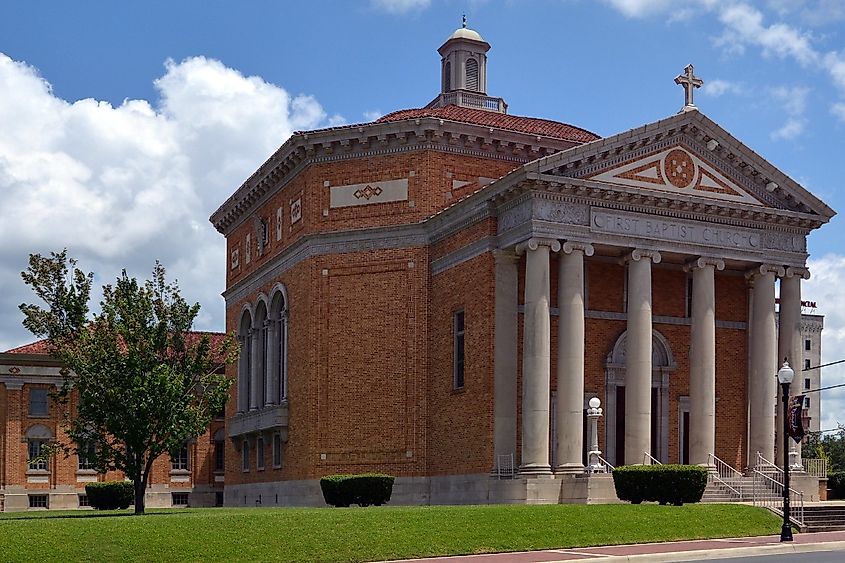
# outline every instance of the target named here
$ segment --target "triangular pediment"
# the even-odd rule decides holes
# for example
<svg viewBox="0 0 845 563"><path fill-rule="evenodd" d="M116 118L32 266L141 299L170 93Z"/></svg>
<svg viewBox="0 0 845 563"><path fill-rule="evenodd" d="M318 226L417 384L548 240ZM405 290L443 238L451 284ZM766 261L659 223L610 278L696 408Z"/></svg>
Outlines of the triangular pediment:
<svg viewBox="0 0 845 563"><path fill-rule="evenodd" d="M681 143L642 156L636 157L626 162L584 177L591 180L615 185L642 188L728 201L733 201L753 205L765 205L761 201L749 193L718 168Z"/></svg>

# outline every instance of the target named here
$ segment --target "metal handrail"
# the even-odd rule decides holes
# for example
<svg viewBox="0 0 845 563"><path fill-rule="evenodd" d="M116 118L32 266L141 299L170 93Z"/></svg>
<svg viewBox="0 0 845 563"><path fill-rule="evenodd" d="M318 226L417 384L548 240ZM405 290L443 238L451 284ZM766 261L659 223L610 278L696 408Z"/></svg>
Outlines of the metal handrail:
<svg viewBox="0 0 845 563"><path fill-rule="evenodd" d="M711 452L708 456L708 464L715 469L708 474L709 478L722 487L727 488L732 495L737 497L739 501L743 501L743 490L741 485L743 477L743 474L724 461L713 454ZM731 482L735 484L740 483L739 488L734 487Z"/></svg>
<svg viewBox="0 0 845 563"><path fill-rule="evenodd" d="M644 452L643 461L643 465L646 465L646 459L650 459L653 463L652 464L662 465L662 463L647 452Z"/></svg>
<svg viewBox="0 0 845 563"><path fill-rule="evenodd" d="M597 459L604 465L608 467L611 471L612 472L615 468L615 467L599 454L594 454Z"/></svg>
<svg viewBox="0 0 845 563"><path fill-rule="evenodd" d="M752 470L754 479L753 494L753 506L761 506L783 517L783 511L779 501L783 497L784 487L783 480L779 481L771 476L780 474L783 478L783 471L757 452L757 465ZM800 527L804 526L804 495L802 491L798 491L790 487L788 491L791 505L790 520ZM770 493L763 495L763 487ZM760 468L766 468L765 472Z"/></svg>
<svg viewBox="0 0 845 563"><path fill-rule="evenodd" d="M818 477L827 478L827 459L821 458L808 458L802 460L803 464L803 468L805 472L814 477Z"/></svg>

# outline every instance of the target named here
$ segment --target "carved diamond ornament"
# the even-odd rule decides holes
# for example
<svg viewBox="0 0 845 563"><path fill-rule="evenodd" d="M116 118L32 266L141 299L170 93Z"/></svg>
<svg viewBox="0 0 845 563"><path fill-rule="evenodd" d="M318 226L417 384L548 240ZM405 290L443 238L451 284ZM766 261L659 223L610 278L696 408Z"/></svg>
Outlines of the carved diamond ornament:
<svg viewBox="0 0 845 563"><path fill-rule="evenodd" d="M374 187L367 185L365 188L356 190L353 195L357 199L362 199L369 200L373 197L377 197L381 195L383 191L381 187L378 186Z"/></svg>
<svg viewBox="0 0 845 563"><path fill-rule="evenodd" d="M761 205L760 201L747 192L713 166L682 146L676 146L656 153L630 161L615 168L592 175L589 179L610 184L668 191L716 199L736 201L756 205Z"/></svg>

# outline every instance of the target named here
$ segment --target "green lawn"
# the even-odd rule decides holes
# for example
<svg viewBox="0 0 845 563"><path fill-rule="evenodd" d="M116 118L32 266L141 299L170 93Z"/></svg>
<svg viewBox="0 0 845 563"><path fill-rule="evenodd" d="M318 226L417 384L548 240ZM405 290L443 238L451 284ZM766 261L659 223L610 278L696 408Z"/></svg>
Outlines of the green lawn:
<svg viewBox="0 0 845 563"><path fill-rule="evenodd" d="M180 509L154 511L138 518L127 512L8 513L0 515L0 561L267 561L366 561L439 555L508 551L720 537L777 534L780 521L768 511L742 505L696 504L679 507L648 504L626 505L587 505L394 507L298 509Z"/></svg>

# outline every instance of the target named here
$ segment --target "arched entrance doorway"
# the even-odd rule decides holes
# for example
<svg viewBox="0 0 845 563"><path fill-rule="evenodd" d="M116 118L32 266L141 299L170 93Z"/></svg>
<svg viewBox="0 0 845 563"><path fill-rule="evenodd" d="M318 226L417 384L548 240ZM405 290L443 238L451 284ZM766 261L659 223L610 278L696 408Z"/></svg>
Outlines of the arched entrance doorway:
<svg viewBox="0 0 845 563"><path fill-rule="evenodd" d="M627 332L623 332L617 340L607 358L606 366L605 429L605 448L608 460L614 465L643 463L643 459L628 460L624 459L625 445L625 378L626 370L625 357ZM652 344L652 356L651 445L651 455L663 463L668 463L669 411L669 391L670 375L676 367L669 344L663 335L653 329Z"/></svg>

